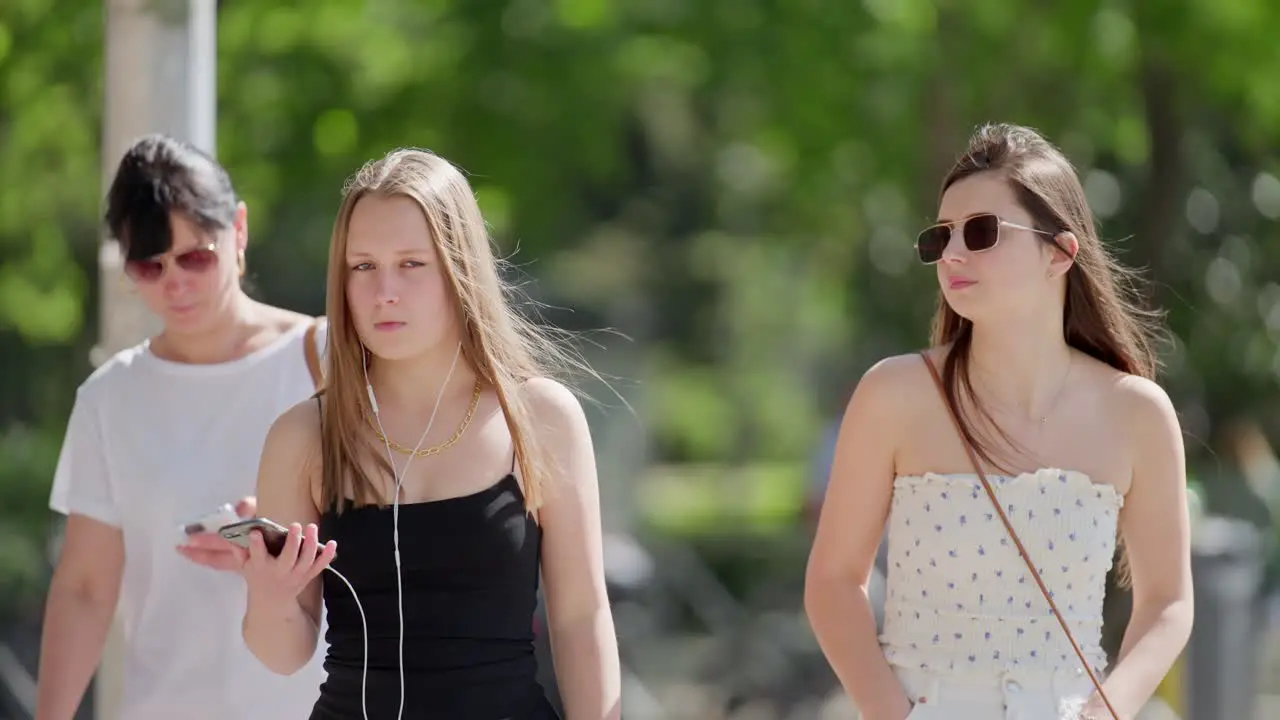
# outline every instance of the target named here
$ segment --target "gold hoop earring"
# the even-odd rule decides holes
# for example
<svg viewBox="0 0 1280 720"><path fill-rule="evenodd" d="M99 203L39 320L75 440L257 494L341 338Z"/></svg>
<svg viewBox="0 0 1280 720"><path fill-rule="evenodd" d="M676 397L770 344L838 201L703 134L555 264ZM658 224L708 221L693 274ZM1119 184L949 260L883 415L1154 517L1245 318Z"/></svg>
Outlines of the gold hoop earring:
<svg viewBox="0 0 1280 720"><path fill-rule="evenodd" d="M247 267L245 252L241 249L237 254L237 264L239 277L243 278L246 275Z"/></svg>

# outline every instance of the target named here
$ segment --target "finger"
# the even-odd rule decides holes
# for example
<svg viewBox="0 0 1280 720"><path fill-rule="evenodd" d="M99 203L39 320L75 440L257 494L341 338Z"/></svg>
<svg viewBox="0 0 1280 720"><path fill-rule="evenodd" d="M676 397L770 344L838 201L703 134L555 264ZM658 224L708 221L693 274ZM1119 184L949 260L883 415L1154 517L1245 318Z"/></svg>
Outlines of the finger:
<svg viewBox="0 0 1280 720"><path fill-rule="evenodd" d="M207 568L222 572L238 572L241 566L236 563L233 557L225 554L209 555L202 559L194 559L193 561Z"/></svg>
<svg viewBox="0 0 1280 720"><path fill-rule="evenodd" d="M279 556L279 560L276 564L277 570L283 575L289 574L297 562L303 534L302 526L298 523L290 523L287 537Z"/></svg>
<svg viewBox="0 0 1280 720"><path fill-rule="evenodd" d="M250 518L255 516L257 512L257 504L255 496L246 496L236 503L235 510L241 518Z"/></svg>
<svg viewBox="0 0 1280 720"><path fill-rule="evenodd" d="M188 536L186 544L189 547L211 550L219 550L226 551L235 545L216 533L202 532Z"/></svg>
<svg viewBox="0 0 1280 720"><path fill-rule="evenodd" d="M260 533L255 531L249 533L249 547L248 552L249 560L249 564L254 567L263 567L270 561L270 557L266 549L264 541Z"/></svg>
<svg viewBox="0 0 1280 720"><path fill-rule="evenodd" d="M210 538L211 533L205 532L197 532L187 536L184 546L189 547L207 548L211 545Z"/></svg>
<svg viewBox="0 0 1280 720"><path fill-rule="evenodd" d="M313 523L308 523L304 531L302 541L294 568L294 573L300 577L308 574L312 565L315 561L318 551L318 527Z"/></svg>
<svg viewBox="0 0 1280 720"><path fill-rule="evenodd" d="M310 581L321 574L326 567L329 567L336 556L336 541L330 540L319 548L319 552L306 577L306 583Z"/></svg>
<svg viewBox="0 0 1280 720"><path fill-rule="evenodd" d="M242 565L233 554L223 551L211 551L198 548L181 547L177 548L181 554L193 563L216 570L236 570Z"/></svg>
<svg viewBox="0 0 1280 720"><path fill-rule="evenodd" d="M202 548L188 546L178 546L177 551L187 559L203 564L206 564L209 559L218 555Z"/></svg>
<svg viewBox="0 0 1280 720"><path fill-rule="evenodd" d="M233 543L228 543L230 547L230 559L229 563L232 569L238 571L243 571L247 564L249 557L249 551Z"/></svg>

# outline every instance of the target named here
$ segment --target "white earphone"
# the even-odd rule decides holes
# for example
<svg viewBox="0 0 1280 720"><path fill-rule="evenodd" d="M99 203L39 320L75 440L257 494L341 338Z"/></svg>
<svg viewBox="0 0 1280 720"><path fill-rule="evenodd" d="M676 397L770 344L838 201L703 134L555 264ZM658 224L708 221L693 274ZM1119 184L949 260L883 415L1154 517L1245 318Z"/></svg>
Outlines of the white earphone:
<svg viewBox="0 0 1280 720"><path fill-rule="evenodd" d="M396 568L399 621L399 668L400 702L396 720L402 719L405 700L404 658L404 624L403 593L398 531L398 512L402 483L413 460L432 427L442 399L461 352L460 342L439 392L429 420L412 453L402 469L397 469L391 449L389 437L382 426L375 394L368 375L368 362L363 363L367 392L374 419L383 438L395 482L393 501L393 543ZM364 643L364 651L361 692L361 703L364 720L368 720L366 700L368 660L368 633L367 620L354 586L340 573L330 565L329 569L346 584L352 594L361 618Z"/></svg>

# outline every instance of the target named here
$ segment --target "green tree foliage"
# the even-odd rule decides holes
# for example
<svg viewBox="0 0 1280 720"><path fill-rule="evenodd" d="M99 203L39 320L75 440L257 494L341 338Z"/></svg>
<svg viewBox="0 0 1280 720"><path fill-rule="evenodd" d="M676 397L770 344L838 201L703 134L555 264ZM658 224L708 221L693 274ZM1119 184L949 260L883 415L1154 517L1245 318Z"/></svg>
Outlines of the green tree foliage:
<svg viewBox="0 0 1280 720"><path fill-rule="evenodd" d="M1273 435L1280 427L1274 400L1280 360L1280 253L1274 243L1280 200L1274 138L1280 125L1280 54L1274 50L1280 5L1260 0L1087 0L1080 2L869 0L863 3L645 0L407 0L256 2L221 2L219 37L219 150L251 207L253 275L264 297L315 312L322 308L326 246L342 180L362 162L401 144L433 148L468 169L502 246L539 282L539 297L581 310L555 319L578 326L611 325L631 334L650 371L645 377L659 460L795 459L807 452L861 370L875 357L920 346L935 293L933 274L912 265L911 237L932 215L938 179L975 123L1002 119L1034 125L1059 141L1080 166L1108 237L1129 261L1150 268L1178 339L1167 352L1168 381L1194 435L1210 439L1217 423L1244 415L1259 417ZM94 336L103 3L92 0L9 0L0 6L0 389L0 424L27 423L58 437ZM52 457L28 478L44 487Z"/></svg>

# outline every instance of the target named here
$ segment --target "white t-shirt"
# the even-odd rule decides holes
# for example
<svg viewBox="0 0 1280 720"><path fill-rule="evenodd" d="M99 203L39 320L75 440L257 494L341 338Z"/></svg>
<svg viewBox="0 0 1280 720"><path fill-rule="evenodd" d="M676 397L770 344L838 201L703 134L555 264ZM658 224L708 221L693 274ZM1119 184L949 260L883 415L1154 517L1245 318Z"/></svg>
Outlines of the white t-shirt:
<svg viewBox="0 0 1280 720"><path fill-rule="evenodd" d="M240 576L194 565L175 550L183 538L179 527L255 491L259 459L269 427L282 412L315 393L304 350L306 322L269 345L239 360L213 365L190 365L164 360L151 353L147 342L123 351L101 366L79 387L55 475L49 506L63 514L77 513L122 529L126 559L118 611L123 623L125 649L121 717L130 720L243 720L307 718L318 695L325 647L322 633L316 655L304 669L289 677L273 674L250 653L240 634L247 592ZM321 349L326 327L314 334Z"/></svg>

